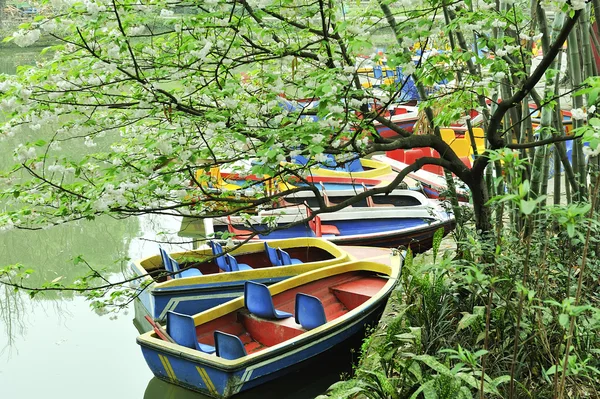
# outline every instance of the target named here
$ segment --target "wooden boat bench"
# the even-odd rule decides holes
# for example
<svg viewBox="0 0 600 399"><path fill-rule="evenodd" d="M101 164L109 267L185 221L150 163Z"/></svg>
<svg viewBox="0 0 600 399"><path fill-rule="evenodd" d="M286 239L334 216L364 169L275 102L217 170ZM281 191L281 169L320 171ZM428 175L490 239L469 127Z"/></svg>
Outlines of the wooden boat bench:
<svg viewBox="0 0 600 399"><path fill-rule="evenodd" d="M275 320L266 319L258 317L247 312L239 312L238 314L245 328L254 340L265 346L273 346L302 334L307 331L294 321L294 317Z"/></svg>
<svg viewBox="0 0 600 399"><path fill-rule="evenodd" d="M387 279L376 277L370 277L361 279L345 282L330 288L330 290L335 296L341 302L350 310L356 308L379 292L386 283Z"/></svg>

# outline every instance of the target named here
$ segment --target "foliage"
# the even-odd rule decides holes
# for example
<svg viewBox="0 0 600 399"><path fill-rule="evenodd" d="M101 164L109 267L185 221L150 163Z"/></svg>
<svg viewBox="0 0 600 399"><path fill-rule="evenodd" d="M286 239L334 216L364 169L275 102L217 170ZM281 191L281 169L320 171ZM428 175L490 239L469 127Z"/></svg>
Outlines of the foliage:
<svg viewBox="0 0 600 399"><path fill-rule="evenodd" d="M487 397L510 397L510 369L513 362L517 365L515 390L516 397L556 397L560 389L557 383L557 371L561 372L570 319L575 322L572 345L567 365L565 390L575 397L596 397L600 363L600 307L595 290L600 264L596 258L587 260L590 276L585 280L588 290L576 301L574 274L578 272L583 242L569 236L564 230L547 229L533 239L528 257L526 246L517 234L506 231L494 264L484 264L455 259L443 258L436 264L415 263L405 268L402 283L394 302L396 310L381 322L385 324L370 338L370 345L363 347L363 358L352 379L334 386L327 394L329 398L443 398L474 397L480 393L481 376L485 371L483 385ZM576 231L592 228L592 235L597 234L598 226L588 224L588 219L582 218L577 221ZM558 207L540 212L549 217L549 223L558 223ZM524 283L521 276L528 259L531 276ZM513 345L516 339L522 343L513 359ZM514 326L519 316L521 328L516 338ZM488 305L490 313L489 325L485 325ZM520 293L526 299L519 309ZM563 250L574 244L579 250Z"/></svg>

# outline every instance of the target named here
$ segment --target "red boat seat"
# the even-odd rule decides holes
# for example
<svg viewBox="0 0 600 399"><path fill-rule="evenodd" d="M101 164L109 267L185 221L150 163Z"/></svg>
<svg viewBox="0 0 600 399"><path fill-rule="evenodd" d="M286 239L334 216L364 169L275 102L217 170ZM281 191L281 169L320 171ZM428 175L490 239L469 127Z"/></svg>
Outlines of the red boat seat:
<svg viewBox="0 0 600 399"><path fill-rule="evenodd" d="M253 232L249 230L239 229L234 227L230 216L227 216L228 220L228 231L233 234L234 234L236 239L244 240L254 235L254 232ZM256 239L256 237L252 237L252 239Z"/></svg>
<svg viewBox="0 0 600 399"><path fill-rule="evenodd" d="M373 196L370 196L366 198L366 202L368 207L394 207L394 205L392 204L376 204L374 201ZM367 188L363 183L362 185L365 192L369 190Z"/></svg>
<svg viewBox="0 0 600 399"><path fill-rule="evenodd" d="M405 156L405 150L401 149L395 149L397 150L388 151L386 152L386 156L400 162L404 162Z"/></svg>
<svg viewBox="0 0 600 399"><path fill-rule="evenodd" d="M460 157L460 159L466 166L470 168L472 167L471 158L468 156L464 156Z"/></svg>
<svg viewBox="0 0 600 399"><path fill-rule="evenodd" d="M430 148L413 148L415 149L407 150L405 152L405 158L404 163L408 164L409 165L413 164L415 161L423 157L430 156L431 156L431 152Z"/></svg>
<svg viewBox="0 0 600 399"><path fill-rule="evenodd" d="M423 170L439 175L443 175L443 169L441 166L437 165L428 164L423 167ZM431 150L431 156L436 158L440 158L440 156L438 152L432 149Z"/></svg>
<svg viewBox="0 0 600 399"><path fill-rule="evenodd" d="M334 225L322 224L319 216L317 214L312 220L308 221L309 226L314 233L316 237L321 237L324 235L339 235L341 234L338 228ZM308 217L312 216L312 212L310 208L306 202L304 204L306 208Z"/></svg>
<svg viewBox="0 0 600 399"><path fill-rule="evenodd" d="M324 186L323 182L320 182L321 190L322 197L326 207L331 207L337 205L330 201L327 193Z"/></svg>

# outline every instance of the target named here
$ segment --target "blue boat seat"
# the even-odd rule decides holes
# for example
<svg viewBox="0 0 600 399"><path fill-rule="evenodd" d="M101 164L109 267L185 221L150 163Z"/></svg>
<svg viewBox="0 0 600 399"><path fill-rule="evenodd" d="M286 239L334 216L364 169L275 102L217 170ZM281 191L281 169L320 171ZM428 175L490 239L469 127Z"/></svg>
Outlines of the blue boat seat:
<svg viewBox="0 0 600 399"><path fill-rule="evenodd" d="M278 254L278 250L272 247L265 241L264 244L265 250L267 254L272 265L273 266L282 266L282 262Z"/></svg>
<svg viewBox="0 0 600 399"><path fill-rule="evenodd" d="M166 271L171 273L174 271L170 261L170 258L167 253L163 248L159 246L159 250L161 257L163 265Z"/></svg>
<svg viewBox="0 0 600 399"><path fill-rule="evenodd" d="M224 255L223 254L222 246L217 242L210 240L212 241L208 241L208 243L211 248L213 255L218 256L214 259L217 265L222 271L227 272L231 271L231 268Z"/></svg>
<svg viewBox="0 0 600 399"><path fill-rule="evenodd" d="M278 247L277 252L278 256L281 260L282 265L287 265L300 264L304 263L300 260L295 258L291 258L288 252L285 251Z"/></svg>
<svg viewBox="0 0 600 399"><path fill-rule="evenodd" d="M305 156L301 155L297 155L293 157L292 158L292 162L303 166L308 164L309 162L309 161Z"/></svg>
<svg viewBox="0 0 600 399"><path fill-rule="evenodd" d="M171 311L167 311L167 334L178 344L190 348L199 350L206 353L215 353L215 347L198 342L196 334L196 328L193 317L191 316Z"/></svg>
<svg viewBox="0 0 600 399"><path fill-rule="evenodd" d="M172 268L174 272L179 272L174 275L177 278L188 277L201 276L202 274L200 270L193 268L182 270L178 262L171 257L167 255L169 258Z"/></svg>
<svg viewBox="0 0 600 399"><path fill-rule="evenodd" d="M346 168L348 172L360 172L364 171L364 169L361 162L359 158L355 158L346 164Z"/></svg>
<svg viewBox="0 0 600 399"><path fill-rule="evenodd" d="M234 360L247 355L247 353L243 344L238 336L226 333L216 330L214 333L214 338L216 349L216 356L229 360Z"/></svg>
<svg viewBox="0 0 600 399"><path fill-rule="evenodd" d="M373 74L375 79L380 80L382 79L383 75L383 73L382 66L378 65L374 66L373 67Z"/></svg>
<svg viewBox="0 0 600 399"><path fill-rule="evenodd" d="M250 312L250 313L263 318L272 319L280 319L292 317L293 314L275 309L270 292L266 285L246 280L244 288L244 302L245 306Z"/></svg>
<svg viewBox="0 0 600 399"><path fill-rule="evenodd" d="M318 327L327 322L325 312L321 301L316 297L301 293L297 293L295 303L295 321L303 327L308 330Z"/></svg>
<svg viewBox="0 0 600 399"><path fill-rule="evenodd" d="M230 271L235 271L252 270L253 268L247 264L242 263L238 263L236 258L229 254L225 254L224 256L226 260L229 265Z"/></svg>

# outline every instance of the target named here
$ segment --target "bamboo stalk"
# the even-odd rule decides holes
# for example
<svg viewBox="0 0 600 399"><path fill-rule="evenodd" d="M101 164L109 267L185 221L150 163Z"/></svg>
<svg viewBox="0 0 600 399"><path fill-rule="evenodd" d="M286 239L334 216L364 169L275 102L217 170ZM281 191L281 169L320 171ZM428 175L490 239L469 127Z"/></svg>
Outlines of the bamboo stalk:
<svg viewBox="0 0 600 399"><path fill-rule="evenodd" d="M590 36L590 30L591 26L590 21L590 4L588 3L582 13L581 17L578 22L578 25L580 29L581 41L581 47L583 55L583 69L584 73L583 80L596 75L593 61L592 48L592 44ZM586 94L586 99L588 97ZM586 104L590 104L586 102Z"/></svg>
<svg viewBox="0 0 600 399"><path fill-rule="evenodd" d="M561 192L560 194L561 186L561 175L560 171L561 167L561 163L558 151L556 147L551 150L554 152L554 184L553 191L554 189L553 204L555 205L559 205L561 200Z"/></svg>
<svg viewBox="0 0 600 399"><path fill-rule="evenodd" d="M582 77L580 61L581 57L579 49L580 45L577 29L573 29L569 34L568 39L568 44L567 48L568 60L567 65L573 88L581 87ZM572 157L574 169L576 172L577 183L576 200L581 201L585 196L586 189L585 185L586 177L583 172L584 170L584 160L582 148L579 144L580 140L574 140L573 145ZM572 94L573 108L583 108L583 97ZM581 121L572 119L573 129L581 127Z"/></svg>
<svg viewBox="0 0 600 399"><path fill-rule="evenodd" d="M550 148L549 146L542 146L536 148L533 158L531 186L531 197L536 198L540 195L545 194L546 190L541 189L542 186L548 187L544 183L548 173ZM556 14L552 27L552 31L549 30L545 10L538 3L536 15L542 36L542 45L543 51L547 51L550 45L550 41L557 35L564 21L564 13L560 13ZM546 139L557 132L551 129L553 116L555 115L549 107L545 107L541 109L539 134L539 139ZM544 98L552 98L556 82L559 78L558 74L552 76L546 73L546 78L544 92ZM549 69L556 69L561 57L557 57L551 64Z"/></svg>

